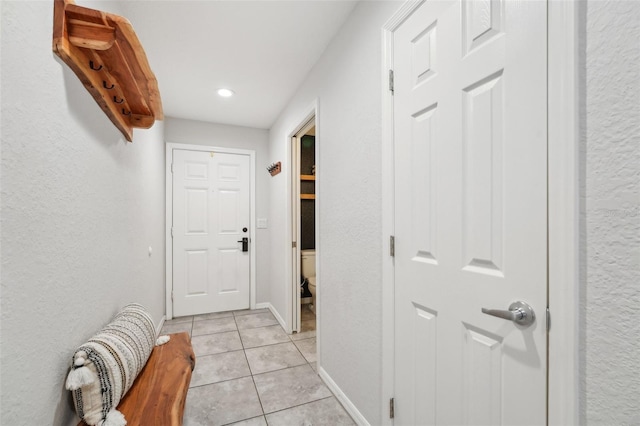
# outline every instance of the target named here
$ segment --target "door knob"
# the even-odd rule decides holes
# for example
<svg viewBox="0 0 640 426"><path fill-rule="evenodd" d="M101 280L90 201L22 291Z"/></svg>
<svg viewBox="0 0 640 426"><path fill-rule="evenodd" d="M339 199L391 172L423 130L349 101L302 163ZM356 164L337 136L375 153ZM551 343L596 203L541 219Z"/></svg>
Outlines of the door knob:
<svg viewBox="0 0 640 426"><path fill-rule="evenodd" d="M520 325L527 326L531 325L535 320L535 314L533 308L525 302L520 301L516 301L509 306L509 310L499 310L482 308L482 313L512 321Z"/></svg>
<svg viewBox="0 0 640 426"><path fill-rule="evenodd" d="M247 252L248 250L248 237L241 238L243 239L236 242L242 243L242 250L243 252Z"/></svg>

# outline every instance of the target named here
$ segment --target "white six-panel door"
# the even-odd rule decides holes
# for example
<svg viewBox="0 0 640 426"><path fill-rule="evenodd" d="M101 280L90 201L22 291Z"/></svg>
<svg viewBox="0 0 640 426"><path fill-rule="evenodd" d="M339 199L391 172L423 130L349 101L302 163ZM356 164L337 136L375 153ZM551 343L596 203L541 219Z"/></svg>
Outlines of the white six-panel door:
<svg viewBox="0 0 640 426"><path fill-rule="evenodd" d="M249 155L174 149L173 154L173 315L181 316L249 308L250 302L250 253L243 251L242 238L249 238L250 214L250 159Z"/></svg>
<svg viewBox="0 0 640 426"><path fill-rule="evenodd" d="M472 424L497 425L546 424L547 194L546 2L540 1L482 0L436 1L426 0L393 34L395 84L394 101L395 197L395 377L396 425L449 425ZM481 308L506 310L514 300L530 303L538 317L529 328L482 313Z"/></svg>

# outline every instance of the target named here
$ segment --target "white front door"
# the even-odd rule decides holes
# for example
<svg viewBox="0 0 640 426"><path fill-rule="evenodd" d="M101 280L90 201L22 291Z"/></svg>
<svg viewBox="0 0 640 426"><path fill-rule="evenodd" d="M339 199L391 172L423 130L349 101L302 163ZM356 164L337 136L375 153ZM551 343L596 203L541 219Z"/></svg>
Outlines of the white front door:
<svg viewBox="0 0 640 426"><path fill-rule="evenodd" d="M546 424L547 189L546 2L540 1L480 0L426 1L394 32L394 54L395 244L395 421L397 425L526 424ZM480 312L482 308L505 310L516 300L530 304L537 317L529 327Z"/></svg>
<svg viewBox="0 0 640 426"><path fill-rule="evenodd" d="M250 218L250 157L246 155L214 152L173 149L173 316L181 316L250 308L250 254L248 250ZM247 243L243 244L242 239L247 238Z"/></svg>

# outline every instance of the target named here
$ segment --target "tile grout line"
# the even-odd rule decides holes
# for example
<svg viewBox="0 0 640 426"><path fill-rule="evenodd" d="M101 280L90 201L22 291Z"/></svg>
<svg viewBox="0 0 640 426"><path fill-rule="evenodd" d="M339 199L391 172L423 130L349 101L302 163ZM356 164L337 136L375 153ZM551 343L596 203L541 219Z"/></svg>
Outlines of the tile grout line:
<svg viewBox="0 0 640 426"><path fill-rule="evenodd" d="M293 341L295 347L296 345L296 347L305 360L310 365L312 361L309 361L304 354L300 349L295 343L295 341ZM315 337L307 339L303 339L297 341L299 341L315 339ZM318 362L316 361L318 360L314 361L312 362ZM317 372L316 370L316 374L318 374ZM317 345L317 340L316 343Z"/></svg>
<svg viewBox="0 0 640 426"><path fill-rule="evenodd" d="M251 377L251 374L247 375L241 376L240 377L236 377L231 379L227 379L216 382L211 383L207 383L195 386L190 386L189 389L194 389L213 385L217 385L219 384L233 381L246 378Z"/></svg>
<svg viewBox="0 0 640 426"><path fill-rule="evenodd" d="M272 414L288 410L306 405L329 399L335 398L337 402L339 402L333 393L329 396L310 401L303 403L291 406L292 407L283 408L272 412L266 413L264 414L265 418L267 414ZM340 404L343 409L345 408Z"/></svg>
<svg viewBox="0 0 640 426"><path fill-rule="evenodd" d="M226 333L228 332L239 331L237 328L232 330L227 330L210 333L204 334L199 334L193 337L208 336L218 334Z"/></svg>
<svg viewBox="0 0 640 426"><path fill-rule="evenodd" d="M290 343L295 343L292 341L285 341L287 342L282 342L270 343L258 346L248 347L244 349L246 350L257 349L259 348L273 346L285 344Z"/></svg>
<svg viewBox="0 0 640 426"><path fill-rule="evenodd" d="M242 337L241 331L246 330L253 330L280 325L276 324L245 328L241 330L238 324L238 318L235 314L233 315L235 330L220 331L216 333L201 334L193 337L208 336L212 336L224 333L236 333L239 339L241 348L229 350L212 354L207 354L201 355L202 357L237 352L242 350L249 374L244 376L234 378L195 386L192 389L231 381L246 378L250 376L261 408L262 415L235 420L230 424L256 418L261 416L267 425L269 425L264 407L255 379L255 376L273 373L306 365L317 375L317 371L313 370L311 363L302 352L296 343L314 339L314 336L302 339L294 340L279 327L287 338L286 341L271 343L259 346L255 346L251 348L247 348ZM252 349L267 348L271 346L281 345L287 343L293 343L297 353L301 355L305 363L294 366L287 366L273 370L260 373L255 373L252 368L247 355L247 350ZM298 407L331 398L336 398L332 391L330 396L325 397L279 409L269 413L270 414ZM191 318L191 330L190 334L192 334L196 323L195 317ZM229 317L224 317L219 319L231 318Z"/></svg>
<svg viewBox="0 0 640 426"><path fill-rule="evenodd" d="M225 381L229 381L236 380L242 378L251 377L252 381L254 385L254 390L256 391L256 395L261 406L261 410L262 412L261 416L256 416L240 419L235 420L230 423L225 423L228 425L242 421L248 420L253 418L262 417L266 420L264 412L264 408L257 389L249 361L248 360L245 349L236 320L236 316L234 314L234 322L236 326L236 330L235 330L238 334L242 348L234 352L242 350L245 357L249 371L250 375L227 380ZM219 382L215 382L215 384L225 382L224 380ZM225 353L233 352L235 351L222 352ZM207 386L206 384L201 386Z"/></svg>
<svg viewBox="0 0 640 426"><path fill-rule="evenodd" d="M290 366L278 369L257 374L253 374L253 371L246 355L246 348L244 348L244 342L241 341L244 349L245 358L247 358L247 362L250 370L252 374L252 380L254 384L258 398L260 402L263 414L263 417L268 426L269 423L266 416L267 414L262 403L262 401L255 382L255 376L258 375L271 373L301 366L306 364L311 370L315 372L306 358L302 353L295 343L290 337L290 335L286 335L289 337L289 342L283 342L269 345L257 346L260 347L273 346L277 344L289 343L293 343L293 345L301 356L305 363L298 366ZM294 406L285 409L296 407ZM260 326L255 328L261 328ZM333 393L331 392L331 393L333 397ZM277 410L276 412L281 410Z"/></svg>
<svg viewBox="0 0 640 426"><path fill-rule="evenodd" d="M252 374L252 376L259 376L271 373L279 372L285 370L298 367L304 366L305 364L309 364L305 358L305 363L297 365L289 366L284 367L275 369L276 370L271 370L258 373Z"/></svg>
<svg viewBox="0 0 640 426"><path fill-rule="evenodd" d="M308 365L313 369L310 365L309 361L308 360L297 345L296 346L295 341L292 341L293 344L296 349L300 354L304 360L305 360L307 365ZM314 371L315 373L315 370Z"/></svg>
<svg viewBox="0 0 640 426"><path fill-rule="evenodd" d="M281 326L277 323L273 324L265 325L254 327L247 327L241 329L243 330L252 330L256 329L269 327L276 326ZM239 329L240 331L240 328Z"/></svg>
<svg viewBox="0 0 640 426"><path fill-rule="evenodd" d="M234 327L236 328L229 330L221 330L214 332L208 333L198 334L198 336L203 336L222 333L230 331L238 330L236 322L234 317L225 317L214 319L208 320L204 320L196 321L194 317L193 326L194 328L196 322L198 323L202 323L206 321L218 321L227 320L227 322L229 318L233 318L234 320Z"/></svg>
<svg viewBox="0 0 640 426"><path fill-rule="evenodd" d="M240 334L240 330L237 323L235 313L234 315L234 320L236 324L236 328L238 329L238 333L240 337L240 341L242 346L243 353L245 357L245 361L246 361L251 375L251 379L254 386L254 389L258 398L259 403L260 403L262 414L265 419L265 423L266 421L265 412L263 404L259 393L255 381L252 369L247 356L246 351L242 337Z"/></svg>
<svg viewBox="0 0 640 426"><path fill-rule="evenodd" d="M231 318L234 316L232 315L227 315L229 316L225 316L210 318L206 318L196 319L196 317L194 317L194 322L211 321L219 320L227 318Z"/></svg>
<svg viewBox="0 0 640 426"><path fill-rule="evenodd" d="M262 415L250 417L245 419L240 420L229 423L226 423L220 426L228 426L236 424L236 423L245 421L253 419L260 417L264 417L266 423L266 419L264 414L262 414Z"/></svg>
<svg viewBox="0 0 640 426"><path fill-rule="evenodd" d="M195 386L191 386L188 388L197 388L217 384L228 382L236 380L243 378L259 376L271 373L280 372L289 369L300 367L307 365L311 366L305 359L305 363L299 365L286 367L260 373L253 374L249 365L250 374L234 378L217 381L218 382L207 383ZM239 352L240 350L230 351L231 352ZM312 371L316 371L311 367ZM218 355L217 353L212 355ZM206 354L202 356L207 356ZM324 397L320 399L325 399ZM299 405L304 405L303 403ZM281 409L277 411L282 411ZM255 386L255 380L254 383ZM257 386L256 389L257 392Z"/></svg>
<svg viewBox="0 0 640 426"><path fill-rule="evenodd" d="M260 393L258 391L255 379L256 376L279 372L289 369L297 368L305 365L309 366L316 376L319 374L314 370L310 362L298 346L296 342L302 342L306 340L317 339L317 336L306 337L302 339L292 340L292 335L288 335L279 324L262 325L257 327L251 327L240 329L238 322L238 315L234 314L233 314L235 329L198 335L192 337L198 337L213 336L224 333L236 333L239 339L241 348L228 350L211 354L203 354L202 357L233 353L242 350L249 374L247 375L221 381L194 386L193 389L236 380L251 377L255 392L261 407L261 415L244 418L235 420L227 425L252 419L262 418L268 426L269 424ZM267 348L273 346L285 344L286 343L293 343L297 353L301 355L305 363L298 365L285 367L259 373L254 372L247 356L247 350L252 349ZM247 348L243 339L241 331L248 330L255 330L268 327L279 327L279 330L288 338L284 341L266 344ZM279 409L267 414L272 414L321 401L336 398L329 388L330 395L325 397ZM190 335L192 335L196 322L195 316L191 318L191 327ZM226 317L210 319L212 320L220 320L230 318L231 316ZM250 314L239 315L240 316L252 315ZM243 415L241 410L239 414ZM258 335L261 334L258 330Z"/></svg>

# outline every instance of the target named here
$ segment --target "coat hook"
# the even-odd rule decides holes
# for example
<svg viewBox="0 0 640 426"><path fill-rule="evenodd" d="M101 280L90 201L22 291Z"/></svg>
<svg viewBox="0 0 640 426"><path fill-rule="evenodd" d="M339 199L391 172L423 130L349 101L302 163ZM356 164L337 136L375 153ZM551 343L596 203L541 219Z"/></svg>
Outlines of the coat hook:
<svg viewBox="0 0 640 426"><path fill-rule="evenodd" d="M118 104L122 104L124 102L124 98L123 98L119 101L117 100L117 96L114 95L113 97L113 101Z"/></svg>
<svg viewBox="0 0 640 426"><path fill-rule="evenodd" d="M122 114L127 116L131 115L131 111L126 112L124 108L122 108Z"/></svg>
<svg viewBox="0 0 640 426"><path fill-rule="evenodd" d="M100 64L98 68L94 68L94 63L91 59L90 61L90 65L89 63L91 69L97 71L101 70L103 68L102 64L101 66Z"/></svg>
<svg viewBox="0 0 640 426"><path fill-rule="evenodd" d="M268 172L272 175L270 176L274 176L280 173L281 171L281 162L276 162L278 163L273 163L267 167Z"/></svg>
<svg viewBox="0 0 640 426"><path fill-rule="evenodd" d="M111 87L108 87L106 81L103 80L103 87L110 90L111 89L112 89L116 86L113 84L111 84Z"/></svg>

